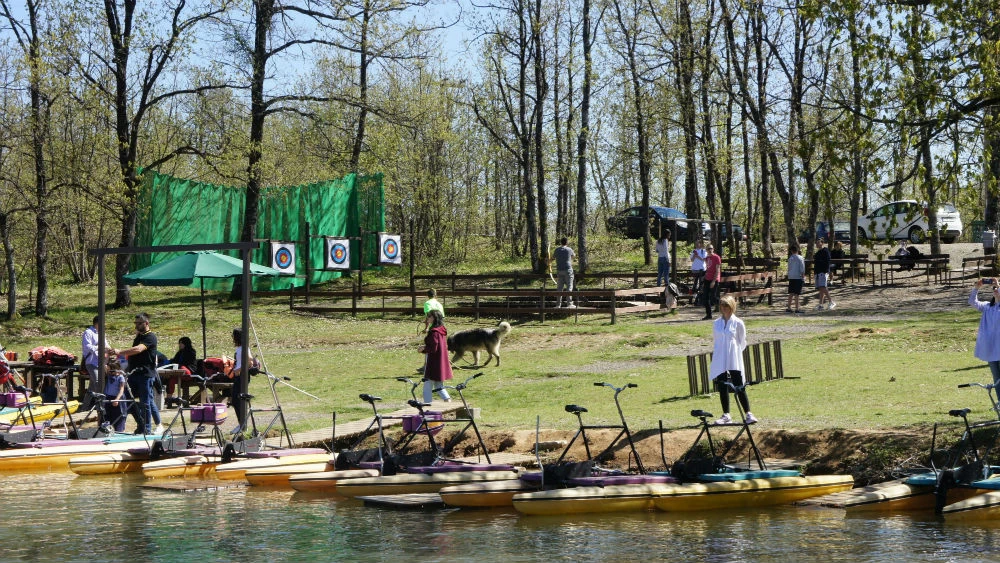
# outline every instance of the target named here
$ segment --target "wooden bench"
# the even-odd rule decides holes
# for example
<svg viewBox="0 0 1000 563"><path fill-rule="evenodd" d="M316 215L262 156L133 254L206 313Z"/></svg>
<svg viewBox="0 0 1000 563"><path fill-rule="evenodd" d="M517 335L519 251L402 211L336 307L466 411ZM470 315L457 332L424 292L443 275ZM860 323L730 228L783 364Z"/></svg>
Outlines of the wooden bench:
<svg viewBox="0 0 1000 563"><path fill-rule="evenodd" d="M776 270L741 274L723 274L718 285L719 289L718 298L727 295L739 299L740 303L746 303L746 297L758 296L757 303L761 304L766 297L768 305L773 305L773 286L777 276Z"/></svg>
<svg viewBox="0 0 1000 563"><path fill-rule="evenodd" d="M936 282L942 282L946 280L950 258L950 254L928 254L916 259L908 258L893 259L899 264L886 270L889 274L891 281L890 283L894 283L894 273L906 271L911 271L918 268L923 269L927 285L930 285L931 277L934 277Z"/></svg>
<svg viewBox="0 0 1000 563"><path fill-rule="evenodd" d="M949 269L948 273L947 284L954 280L961 282L967 278L977 278L984 274L995 275L996 271L996 255L980 255L978 256L969 256L961 258L961 268Z"/></svg>

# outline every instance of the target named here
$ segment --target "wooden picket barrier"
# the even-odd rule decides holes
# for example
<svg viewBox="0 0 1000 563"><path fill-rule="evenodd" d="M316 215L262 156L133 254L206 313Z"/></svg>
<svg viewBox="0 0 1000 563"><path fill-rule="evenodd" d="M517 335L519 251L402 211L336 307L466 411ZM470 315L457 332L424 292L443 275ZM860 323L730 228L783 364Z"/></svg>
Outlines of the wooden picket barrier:
<svg viewBox="0 0 1000 563"><path fill-rule="evenodd" d="M759 383L784 378L781 347L781 340L776 340L749 344L743 352L743 359L745 371L744 380L749 383ZM712 353L708 352L687 357L690 396L710 394L713 390L709 370Z"/></svg>

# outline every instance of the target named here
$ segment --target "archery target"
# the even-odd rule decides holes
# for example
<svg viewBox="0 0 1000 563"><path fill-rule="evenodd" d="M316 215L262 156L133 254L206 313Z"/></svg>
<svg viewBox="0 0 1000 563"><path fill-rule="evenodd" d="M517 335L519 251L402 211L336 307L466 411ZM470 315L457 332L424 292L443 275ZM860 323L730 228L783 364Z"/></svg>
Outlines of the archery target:
<svg viewBox="0 0 1000 563"><path fill-rule="evenodd" d="M402 254L400 240L400 235L392 235L381 233L379 235L379 264L402 265Z"/></svg>
<svg viewBox="0 0 1000 563"><path fill-rule="evenodd" d="M349 239L343 238L326 238L326 264L325 268L329 270L346 270L350 269L350 250Z"/></svg>
<svg viewBox="0 0 1000 563"><path fill-rule="evenodd" d="M294 243L278 242L271 242L272 267L278 270L283 274L295 274L295 250Z"/></svg>

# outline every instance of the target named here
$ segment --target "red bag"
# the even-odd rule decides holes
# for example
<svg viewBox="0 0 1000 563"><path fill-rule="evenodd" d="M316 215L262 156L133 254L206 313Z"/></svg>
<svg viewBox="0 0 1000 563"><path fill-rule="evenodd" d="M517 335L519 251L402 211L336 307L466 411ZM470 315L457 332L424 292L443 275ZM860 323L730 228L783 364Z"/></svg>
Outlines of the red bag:
<svg viewBox="0 0 1000 563"><path fill-rule="evenodd" d="M30 358L35 365L52 366L66 366L74 364L77 358L76 356L60 348L56 347L41 346L34 349L29 353Z"/></svg>
<svg viewBox="0 0 1000 563"><path fill-rule="evenodd" d="M203 364L205 377L210 377L221 374L224 374L228 377L233 377L230 374L234 364L234 360L225 356L223 357L206 357Z"/></svg>

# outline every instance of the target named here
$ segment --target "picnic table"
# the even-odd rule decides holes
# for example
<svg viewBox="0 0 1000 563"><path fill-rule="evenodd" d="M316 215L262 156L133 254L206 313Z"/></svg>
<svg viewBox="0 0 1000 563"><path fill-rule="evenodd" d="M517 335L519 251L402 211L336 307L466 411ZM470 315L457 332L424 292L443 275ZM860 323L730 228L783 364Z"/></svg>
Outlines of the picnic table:
<svg viewBox="0 0 1000 563"><path fill-rule="evenodd" d="M946 254L942 255L926 255L920 258L894 258L882 260L868 261L872 266L872 285L876 287L876 268L878 272L878 279L882 285L895 284L895 273L920 269L924 271L926 284L930 285L931 276L938 282L943 281L947 276L950 257Z"/></svg>
<svg viewBox="0 0 1000 563"><path fill-rule="evenodd" d="M80 366L76 364L72 365L39 365L29 361L8 362L10 367L23 373L26 385L31 389L37 392L40 386L42 378L46 375L55 375L69 371L65 380L66 389L68 398L81 401L86 391L86 384L89 380L88 376L80 372ZM74 394L75 380L79 380L79 390Z"/></svg>

